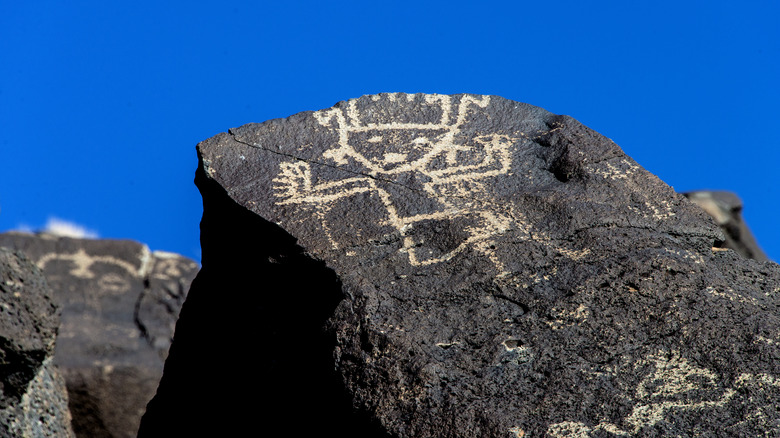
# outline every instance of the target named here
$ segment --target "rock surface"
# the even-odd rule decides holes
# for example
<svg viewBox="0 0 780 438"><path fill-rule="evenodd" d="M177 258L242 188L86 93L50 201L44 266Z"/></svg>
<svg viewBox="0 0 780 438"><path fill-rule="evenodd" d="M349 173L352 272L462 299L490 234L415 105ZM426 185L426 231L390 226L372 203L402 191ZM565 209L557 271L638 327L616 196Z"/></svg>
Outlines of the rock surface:
<svg viewBox="0 0 780 438"><path fill-rule="evenodd" d="M195 180L205 200L202 224L203 265L182 310L161 384L143 419L139 435L284 431L293 435L334 433L340 436L453 437L758 436L780 434L780 266L749 260L721 247L725 238L710 216L642 168L611 141L568 117L498 97L384 94L342 102L332 108L234 129L198 144L200 164Z"/></svg>
<svg viewBox="0 0 780 438"><path fill-rule="evenodd" d="M62 321L57 342L55 361L67 383L74 430L78 437L135 437L146 405L155 393L181 305L198 268L194 261L174 254L150 251L145 245L132 241L76 239L42 234L0 233L0 245L23 250L43 270L54 293L54 298L62 307Z"/></svg>
<svg viewBox="0 0 780 438"><path fill-rule="evenodd" d="M60 310L52 298L50 290L42 273L21 253L0 248L0 392L0 437L74 437L71 427L67 393L63 380L52 363L58 326L60 321Z"/></svg>
<svg viewBox="0 0 780 438"><path fill-rule="evenodd" d="M761 261L767 261L768 257L760 248L751 232L742 217L743 202L735 193L723 191L695 191L684 193L687 198L710 214L722 230L725 236L724 247L732 249L743 256Z"/></svg>

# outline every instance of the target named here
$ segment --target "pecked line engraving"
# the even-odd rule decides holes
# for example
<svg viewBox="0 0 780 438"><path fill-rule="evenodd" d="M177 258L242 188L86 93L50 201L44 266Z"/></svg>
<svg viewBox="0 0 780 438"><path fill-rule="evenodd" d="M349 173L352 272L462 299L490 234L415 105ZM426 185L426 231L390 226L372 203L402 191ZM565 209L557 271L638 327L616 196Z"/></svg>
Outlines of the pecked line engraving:
<svg viewBox="0 0 780 438"><path fill-rule="evenodd" d="M401 251L407 254L411 265L418 266L445 262L470 247L484 253L502 270L489 241L492 237L518 225L512 216L494 211L477 211L473 194L482 192L488 179L509 173L511 168L510 146L517 138L501 134L482 135L467 139L459 135L470 111L488 106L491 97L464 96L457 105L449 95L425 95L425 104L438 111L438 121L429 123L398 122L365 122L353 99L345 108L333 108L315 113L315 118L320 125L334 128L338 135L338 142L321 154L320 161L337 166L353 165L361 170L359 174L340 179L323 179L309 163L304 161L281 162L279 175L274 179L274 194L279 206L296 205L311 209L318 218L333 249L339 249L343 243L331 232L329 214L338 204L362 194L379 200L384 208L382 225L391 227L402 239ZM426 221L450 221L464 218L466 236L456 247L438 252L430 250L414 236L413 229ZM432 202L425 212L410 213L402 211L393 195L382 182L398 177L412 175L420 181L420 187ZM381 143L389 147L378 152L365 145ZM403 95L390 95L391 100L403 99Z"/></svg>
<svg viewBox="0 0 780 438"><path fill-rule="evenodd" d="M622 426L605 420L591 426L575 421L566 421L550 425L546 432L547 436L556 437L580 437L601 436L600 430L619 436L635 436L644 428L652 427L665 420L671 411L685 412L689 415L706 415L708 410L720 408L731 402L738 392L748 390L757 397L764 395L774 387L780 387L780 381L777 377L765 374L741 373L734 381L732 385L725 384L722 377L709 369L696 366L681 355L679 351L659 352L635 364L636 369L649 365L654 369L634 388L633 395L637 402L629 415L621 419ZM760 410L747 412L744 420L728 427L734 427L762 414Z"/></svg>

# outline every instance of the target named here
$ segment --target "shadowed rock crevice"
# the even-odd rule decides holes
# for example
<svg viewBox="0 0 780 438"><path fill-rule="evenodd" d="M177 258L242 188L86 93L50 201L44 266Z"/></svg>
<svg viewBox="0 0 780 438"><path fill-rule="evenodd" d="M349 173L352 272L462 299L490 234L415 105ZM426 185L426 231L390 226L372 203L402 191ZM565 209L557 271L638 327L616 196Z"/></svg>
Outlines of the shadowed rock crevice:
<svg viewBox="0 0 780 438"><path fill-rule="evenodd" d="M8 339L0 336L0 388L2 391L2 398L0 398L0 408L5 408L10 404L19 403L23 394L27 391L27 386L37 373L38 369L40 365L49 353L44 350L37 350L19 351L19 347L13 339Z"/></svg>
<svg viewBox="0 0 780 438"><path fill-rule="evenodd" d="M94 395L86 385L71 384L68 391L69 397L69 406L73 419L72 423L76 436L88 436L98 438L113 438L113 435L109 432L110 428L103 422L103 418L100 414L100 401L95 399Z"/></svg>
<svg viewBox="0 0 780 438"><path fill-rule="evenodd" d="M156 282L148 275L142 280L143 288L136 301L133 310L133 319L136 327L141 336L151 348L157 351L160 358L164 361L168 353L167 348L170 342L170 333L157 325L160 319L169 319L175 321L178 317L179 312L187 294L190 282L188 278L171 279L175 286L161 282Z"/></svg>
<svg viewBox="0 0 780 438"><path fill-rule="evenodd" d="M150 283L149 278L143 278L143 290L139 295L133 310L133 319L142 339L143 337L150 346L154 346L154 341L153 337L142 320L141 313L141 307L142 303L147 296L150 295Z"/></svg>
<svg viewBox="0 0 780 438"><path fill-rule="evenodd" d="M236 436L247 433L247 420L256 426L254 433L272 435L281 430L297 430L293 434L308 434L311 427L321 430L339 430L339 435L347 437L381 436L377 427L355 412L332 365L335 336L326 323L344 296L337 275L297 245L295 239L278 226L253 214L232 200L223 188L205 176L202 165L195 178L204 199L204 215L201 223L202 269L193 283L177 324L174 340L157 394L143 419L139 436L194 436L205 431ZM243 394L249 397L226 397L227 394Z"/></svg>

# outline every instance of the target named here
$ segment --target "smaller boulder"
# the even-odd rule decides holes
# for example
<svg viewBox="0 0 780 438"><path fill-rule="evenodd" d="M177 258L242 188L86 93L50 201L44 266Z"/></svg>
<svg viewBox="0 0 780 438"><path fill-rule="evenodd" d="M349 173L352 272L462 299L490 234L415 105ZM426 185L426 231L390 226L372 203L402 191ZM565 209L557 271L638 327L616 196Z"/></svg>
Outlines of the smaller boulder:
<svg viewBox="0 0 780 438"><path fill-rule="evenodd" d="M67 394L64 382L53 364L56 337L60 319L60 310L53 299L47 283L41 271L22 253L0 247L0 437L73 437Z"/></svg>
<svg viewBox="0 0 780 438"><path fill-rule="evenodd" d="M150 250L146 245L129 240L81 239L46 234L0 233L0 245L23 250L42 270L52 288L54 300L62 306L62 319L56 351L55 360L67 384L74 431L78 437L135 437L146 405L156 392L173 334L175 323L191 282L199 268L196 262L176 254Z"/></svg>

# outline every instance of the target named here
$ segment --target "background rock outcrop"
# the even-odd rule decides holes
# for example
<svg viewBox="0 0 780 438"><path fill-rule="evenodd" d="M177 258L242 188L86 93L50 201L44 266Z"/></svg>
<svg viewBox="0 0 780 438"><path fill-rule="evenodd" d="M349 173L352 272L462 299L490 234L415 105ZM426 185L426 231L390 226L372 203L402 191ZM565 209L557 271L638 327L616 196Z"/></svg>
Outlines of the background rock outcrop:
<svg viewBox="0 0 780 438"><path fill-rule="evenodd" d="M60 320L60 310L53 299L51 292L41 271L22 253L0 248L0 437L74 437L71 427L67 393L64 382L53 363L56 336Z"/></svg>
<svg viewBox="0 0 780 438"><path fill-rule="evenodd" d="M695 191L684 193L687 198L710 214L723 231L725 238L724 247L732 249L745 257L763 261L769 260L766 254L762 251L742 217L743 204L741 199L734 193L723 191Z"/></svg>
<svg viewBox="0 0 780 438"><path fill-rule="evenodd" d="M761 436L780 433L780 268L774 263L746 259L723 247L725 238L710 216L640 166L611 141L568 117L494 96L382 94L341 102L332 108L234 129L198 144L200 164L195 180L205 200L201 232L203 263L182 311L161 384L143 419L139 436L249 433L323 434L407 437Z"/></svg>
<svg viewBox="0 0 780 438"><path fill-rule="evenodd" d="M174 254L150 251L145 245L133 241L77 239L44 234L0 233L0 245L24 251L43 271L53 291L53 298L63 310L54 360L67 384L74 431L78 437L135 437L147 403L155 393L172 337L176 319L198 266L194 261Z"/></svg>

